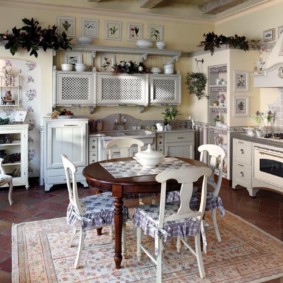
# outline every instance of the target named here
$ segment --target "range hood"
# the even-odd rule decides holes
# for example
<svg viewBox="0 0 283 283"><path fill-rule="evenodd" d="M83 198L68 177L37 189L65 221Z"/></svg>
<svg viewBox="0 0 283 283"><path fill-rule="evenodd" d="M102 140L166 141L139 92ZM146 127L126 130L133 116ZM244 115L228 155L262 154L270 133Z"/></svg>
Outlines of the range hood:
<svg viewBox="0 0 283 283"><path fill-rule="evenodd" d="M282 33L272 50L267 59L263 67L261 74L254 74L254 87L258 87L265 88L263 87L272 88L283 88L283 33Z"/></svg>

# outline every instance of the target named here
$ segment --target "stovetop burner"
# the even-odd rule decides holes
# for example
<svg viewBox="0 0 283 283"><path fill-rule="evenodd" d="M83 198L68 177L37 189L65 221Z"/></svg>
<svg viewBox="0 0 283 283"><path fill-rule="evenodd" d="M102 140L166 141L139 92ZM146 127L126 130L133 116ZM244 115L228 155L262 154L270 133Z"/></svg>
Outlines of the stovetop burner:
<svg viewBox="0 0 283 283"><path fill-rule="evenodd" d="M270 134L272 133L267 133L264 135L264 139L265 138L280 139L279 140L283 139L283 133L276 133Z"/></svg>

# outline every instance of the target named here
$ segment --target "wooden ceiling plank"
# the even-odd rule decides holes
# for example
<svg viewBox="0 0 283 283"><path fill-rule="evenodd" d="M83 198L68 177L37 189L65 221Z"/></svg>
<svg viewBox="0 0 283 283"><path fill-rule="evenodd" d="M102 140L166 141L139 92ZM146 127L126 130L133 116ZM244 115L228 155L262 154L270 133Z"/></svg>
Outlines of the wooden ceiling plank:
<svg viewBox="0 0 283 283"><path fill-rule="evenodd" d="M215 1L210 1L202 6L201 9L201 11L205 14L216 14L224 11L242 3L246 1L244 0L213 0Z"/></svg>
<svg viewBox="0 0 283 283"><path fill-rule="evenodd" d="M149 8L149 9L153 8L159 4L165 1L163 0L139 0L139 4L140 8Z"/></svg>

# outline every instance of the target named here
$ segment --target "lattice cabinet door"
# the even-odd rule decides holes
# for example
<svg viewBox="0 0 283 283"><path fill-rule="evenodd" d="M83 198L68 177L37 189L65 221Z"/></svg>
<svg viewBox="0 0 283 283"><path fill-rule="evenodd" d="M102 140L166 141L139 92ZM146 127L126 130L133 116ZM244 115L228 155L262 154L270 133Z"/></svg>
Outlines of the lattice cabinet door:
<svg viewBox="0 0 283 283"><path fill-rule="evenodd" d="M131 75L127 74L121 74L97 73L97 105L102 105L106 106L115 105L137 105L148 106L148 75L144 74L135 74Z"/></svg>
<svg viewBox="0 0 283 283"><path fill-rule="evenodd" d="M181 76L179 75L157 75L159 74L153 75L151 73L150 78L150 103L151 105L156 104L164 104L177 105L181 103Z"/></svg>
<svg viewBox="0 0 283 283"><path fill-rule="evenodd" d="M95 106L95 92L94 94L95 87L95 73L89 72L66 72L56 71L56 95L55 104L64 106L73 105L80 105Z"/></svg>

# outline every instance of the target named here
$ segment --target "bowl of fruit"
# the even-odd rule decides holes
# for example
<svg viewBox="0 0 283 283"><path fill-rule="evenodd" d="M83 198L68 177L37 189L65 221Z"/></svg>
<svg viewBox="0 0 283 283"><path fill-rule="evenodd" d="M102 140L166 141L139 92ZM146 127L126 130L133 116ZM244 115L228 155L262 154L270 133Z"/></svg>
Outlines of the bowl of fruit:
<svg viewBox="0 0 283 283"><path fill-rule="evenodd" d="M73 117L74 115L71 111L64 109L62 110L54 110L51 114L51 118L54 119L69 119Z"/></svg>

